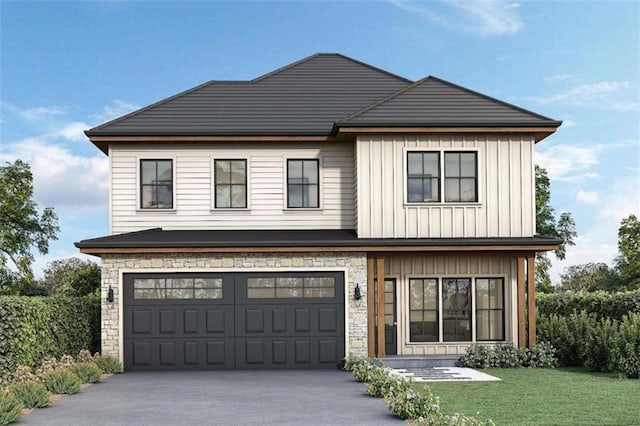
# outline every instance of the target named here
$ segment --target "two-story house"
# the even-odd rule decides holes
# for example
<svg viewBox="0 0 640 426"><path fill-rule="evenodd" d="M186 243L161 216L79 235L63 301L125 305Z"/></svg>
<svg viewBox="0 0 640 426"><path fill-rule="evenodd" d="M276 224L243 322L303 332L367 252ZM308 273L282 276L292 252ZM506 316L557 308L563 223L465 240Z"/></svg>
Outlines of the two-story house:
<svg viewBox="0 0 640 426"><path fill-rule="evenodd" d="M345 355L461 355L471 343L531 345L535 340L535 301L533 266L534 253L557 248L558 240L535 236L534 145L554 132L562 123L434 77L413 81L338 54L317 54L250 81L211 81L87 131L86 136L109 157L109 203L110 235L76 243L81 252L102 257L102 351L123 360L126 369L334 368Z"/></svg>

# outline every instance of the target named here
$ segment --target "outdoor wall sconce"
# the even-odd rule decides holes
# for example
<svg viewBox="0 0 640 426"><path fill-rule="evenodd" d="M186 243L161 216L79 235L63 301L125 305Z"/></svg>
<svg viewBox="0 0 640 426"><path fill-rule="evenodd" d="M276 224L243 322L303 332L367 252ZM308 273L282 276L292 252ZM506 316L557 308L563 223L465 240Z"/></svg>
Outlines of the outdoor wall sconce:
<svg viewBox="0 0 640 426"><path fill-rule="evenodd" d="M111 286L110 285L107 294L107 300L109 303L113 303L114 301L114 292Z"/></svg>
<svg viewBox="0 0 640 426"><path fill-rule="evenodd" d="M357 285L357 282L354 291L354 299L356 300L360 300L362 296L361 295L361 291L358 283Z"/></svg>

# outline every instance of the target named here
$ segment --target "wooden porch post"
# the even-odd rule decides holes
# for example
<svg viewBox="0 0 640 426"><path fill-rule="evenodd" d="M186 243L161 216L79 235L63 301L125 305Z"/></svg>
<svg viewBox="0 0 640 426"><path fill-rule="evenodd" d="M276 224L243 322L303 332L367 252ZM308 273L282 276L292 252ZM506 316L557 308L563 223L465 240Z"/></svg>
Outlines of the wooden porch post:
<svg viewBox="0 0 640 426"><path fill-rule="evenodd" d="M377 357L385 357L385 323L384 300L384 257L379 257L376 259L377 263L377 318Z"/></svg>
<svg viewBox="0 0 640 426"><path fill-rule="evenodd" d="M528 347L531 348L536 344L536 300L535 277L535 266L534 262L535 258L535 253L533 253L527 257L527 278L528 310Z"/></svg>
<svg viewBox="0 0 640 426"><path fill-rule="evenodd" d="M525 258L521 256L517 256L517 300L518 330L518 348L525 348L527 343L526 339L525 314L525 268Z"/></svg>
<svg viewBox="0 0 640 426"><path fill-rule="evenodd" d="M374 294L375 264L375 258L368 257L367 260L367 337L368 335L367 341L368 357L375 357L375 314L374 310L375 302Z"/></svg>

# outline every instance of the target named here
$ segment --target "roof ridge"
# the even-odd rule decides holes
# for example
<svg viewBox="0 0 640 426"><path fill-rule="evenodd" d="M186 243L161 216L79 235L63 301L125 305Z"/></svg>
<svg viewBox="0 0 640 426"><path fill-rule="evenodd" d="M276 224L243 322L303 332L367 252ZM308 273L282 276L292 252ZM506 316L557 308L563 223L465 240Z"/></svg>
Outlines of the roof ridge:
<svg viewBox="0 0 640 426"><path fill-rule="evenodd" d="M88 136L94 131L99 130L105 127L119 122L123 120L136 115L173 100L177 98L188 94L205 87L216 83L216 80L210 80L196 86L169 97L148 105L124 115L108 121L92 128L83 132Z"/></svg>
<svg viewBox="0 0 640 426"><path fill-rule="evenodd" d="M462 90L500 104L506 106L516 109L520 111L537 117L546 120L553 121L557 121L549 117L534 112L529 110L510 103L479 92L473 90L459 85L435 76L429 76L433 79L442 83Z"/></svg>
<svg viewBox="0 0 640 426"><path fill-rule="evenodd" d="M344 118L339 122L345 122L349 121L358 116L386 102L404 93L414 87L415 87L430 78L432 76L427 76L414 82L391 94L373 103L368 105L361 109Z"/></svg>
<svg viewBox="0 0 640 426"><path fill-rule="evenodd" d="M250 80L252 83L261 81L289 69L320 56L334 56L343 58L359 65L364 66L380 73L385 74L396 79L408 82L412 82L411 80L383 69L339 53L324 53L320 52L301 59L270 72Z"/></svg>

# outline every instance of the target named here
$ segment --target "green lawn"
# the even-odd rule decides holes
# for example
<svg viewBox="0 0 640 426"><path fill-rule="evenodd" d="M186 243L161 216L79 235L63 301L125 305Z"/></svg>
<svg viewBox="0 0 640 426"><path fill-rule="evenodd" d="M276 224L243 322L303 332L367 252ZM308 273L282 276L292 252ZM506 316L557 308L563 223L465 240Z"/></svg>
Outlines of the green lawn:
<svg viewBox="0 0 640 426"><path fill-rule="evenodd" d="M569 368L559 369L488 369L482 371L503 379L499 382L437 382L427 384L433 393L440 397L443 411L450 414L457 412L475 416L479 413L479 417L483 419L491 418L497 425L522 424L577 425L640 425L640 380L622 379L616 374L593 373L583 369Z"/></svg>

